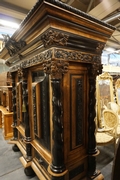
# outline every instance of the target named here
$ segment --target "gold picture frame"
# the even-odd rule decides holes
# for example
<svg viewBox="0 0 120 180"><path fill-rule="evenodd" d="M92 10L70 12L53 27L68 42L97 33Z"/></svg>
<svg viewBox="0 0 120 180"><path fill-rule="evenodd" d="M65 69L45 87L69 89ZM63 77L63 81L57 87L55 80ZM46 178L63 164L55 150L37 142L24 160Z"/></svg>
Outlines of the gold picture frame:
<svg viewBox="0 0 120 180"><path fill-rule="evenodd" d="M103 128L104 126L102 113L105 108L107 108L107 106L108 102L112 102L114 101L113 92L113 80L112 76L107 72L102 73L101 75L97 76L96 83L96 109L97 115L96 113L97 117L97 124L98 128Z"/></svg>
<svg viewBox="0 0 120 180"><path fill-rule="evenodd" d="M115 83L115 91L117 104L120 106L120 79L119 77Z"/></svg>

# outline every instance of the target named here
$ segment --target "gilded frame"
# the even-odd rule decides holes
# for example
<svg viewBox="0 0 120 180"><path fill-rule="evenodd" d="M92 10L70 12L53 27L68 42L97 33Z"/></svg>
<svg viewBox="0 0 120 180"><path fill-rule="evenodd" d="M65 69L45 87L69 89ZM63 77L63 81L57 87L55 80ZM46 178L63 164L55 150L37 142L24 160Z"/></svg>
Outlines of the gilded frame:
<svg viewBox="0 0 120 180"><path fill-rule="evenodd" d="M118 81L115 82L115 91L117 104L120 106L120 78L116 80Z"/></svg>
<svg viewBox="0 0 120 180"><path fill-rule="evenodd" d="M104 126L102 113L105 108L107 107L107 103L109 102L113 102L114 100L113 85L113 79L111 75L107 72L102 73L101 75L97 76L96 83L96 109L97 115L96 113L97 117L97 124L98 128L103 128Z"/></svg>

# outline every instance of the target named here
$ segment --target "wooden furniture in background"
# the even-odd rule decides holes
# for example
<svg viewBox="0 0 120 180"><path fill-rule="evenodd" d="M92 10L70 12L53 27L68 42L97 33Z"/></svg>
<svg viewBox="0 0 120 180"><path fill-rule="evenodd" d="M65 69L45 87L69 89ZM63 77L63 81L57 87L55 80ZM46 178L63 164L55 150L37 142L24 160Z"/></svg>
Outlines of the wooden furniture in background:
<svg viewBox="0 0 120 180"><path fill-rule="evenodd" d="M13 119L13 115L12 110L13 112L12 97L12 91L11 80L9 74L10 76L9 72L2 72L4 73L0 73L0 128L4 129L3 130L3 135L5 139L10 139L13 135L13 130L11 126L12 124Z"/></svg>
<svg viewBox="0 0 120 180"><path fill-rule="evenodd" d="M15 144L12 149L17 150L18 147L23 154L20 159L25 169L25 173L28 175L32 175L32 168L39 178L45 180L77 180L85 178L94 179L103 179L102 174L96 170L96 156L98 152L96 145L95 134L95 124L94 120L95 116L95 108L96 100L95 96L96 82L96 76L102 73L101 54L106 42L113 32L115 28L61 2L62 1L50 0L45 0L43 1L38 1L26 18L21 24L20 28L16 32L6 43L5 47L1 53L1 58L6 59L6 64L10 67L10 71L12 79L13 105L13 139L9 142Z"/></svg>
<svg viewBox="0 0 120 180"><path fill-rule="evenodd" d="M5 71L7 72L1 72L0 75L0 86L11 86L11 80L9 72Z"/></svg>
<svg viewBox="0 0 120 180"><path fill-rule="evenodd" d="M8 109L8 112L12 112L13 107L12 102L12 86L0 86L0 93L1 105L6 108L7 111Z"/></svg>
<svg viewBox="0 0 120 180"><path fill-rule="evenodd" d="M103 118L104 128L102 130L98 128L96 132L96 141L98 146L102 146L100 145L104 146L111 143L114 143L115 148L116 148L116 144L119 136L120 136L120 132L119 121L118 114L111 110L107 109L103 111Z"/></svg>
<svg viewBox="0 0 120 180"><path fill-rule="evenodd" d="M13 137L13 130L12 126L13 120L13 112L9 112L2 106L0 106L0 119L1 123L0 123L3 130L3 135L5 139L11 139L9 138Z"/></svg>

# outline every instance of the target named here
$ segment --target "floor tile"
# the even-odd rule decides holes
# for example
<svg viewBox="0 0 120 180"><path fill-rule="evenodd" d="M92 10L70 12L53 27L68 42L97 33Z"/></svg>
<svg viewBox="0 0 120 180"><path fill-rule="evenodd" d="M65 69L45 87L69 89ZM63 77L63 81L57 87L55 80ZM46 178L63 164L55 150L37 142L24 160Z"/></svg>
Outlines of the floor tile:
<svg viewBox="0 0 120 180"><path fill-rule="evenodd" d="M19 159L19 158L22 155L20 151L19 152L15 152L12 150L12 146L14 145L8 144L8 141L4 140L2 133L2 129L0 129L0 180L30 180L28 179L35 180L39 180L37 176L32 177L26 176L26 174L24 172L24 168ZM110 146L103 146L105 147L99 146L98 149L100 150L100 154L97 156L96 161L97 165L97 169L100 170L103 175L105 179L106 180L110 180L111 178L112 167L114 155L114 146L112 145L108 145Z"/></svg>

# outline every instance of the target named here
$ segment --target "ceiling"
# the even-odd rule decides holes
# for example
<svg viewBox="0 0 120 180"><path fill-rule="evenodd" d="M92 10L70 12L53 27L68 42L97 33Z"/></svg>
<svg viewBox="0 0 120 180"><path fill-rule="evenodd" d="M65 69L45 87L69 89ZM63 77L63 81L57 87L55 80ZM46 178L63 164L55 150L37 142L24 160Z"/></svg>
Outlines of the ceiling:
<svg viewBox="0 0 120 180"><path fill-rule="evenodd" d="M107 43L105 48L108 46L115 48L116 53L119 53L120 55L120 0L60 0L74 7L83 11L96 18L112 25L116 27L116 31L114 32L112 36ZM0 20L2 19L12 21L19 24L26 16L30 9L34 6L37 1L38 0L0 0ZM5 26L0 24L0 37L2 37L2 34L8 34L12 35L16 29Z"/></svg>

